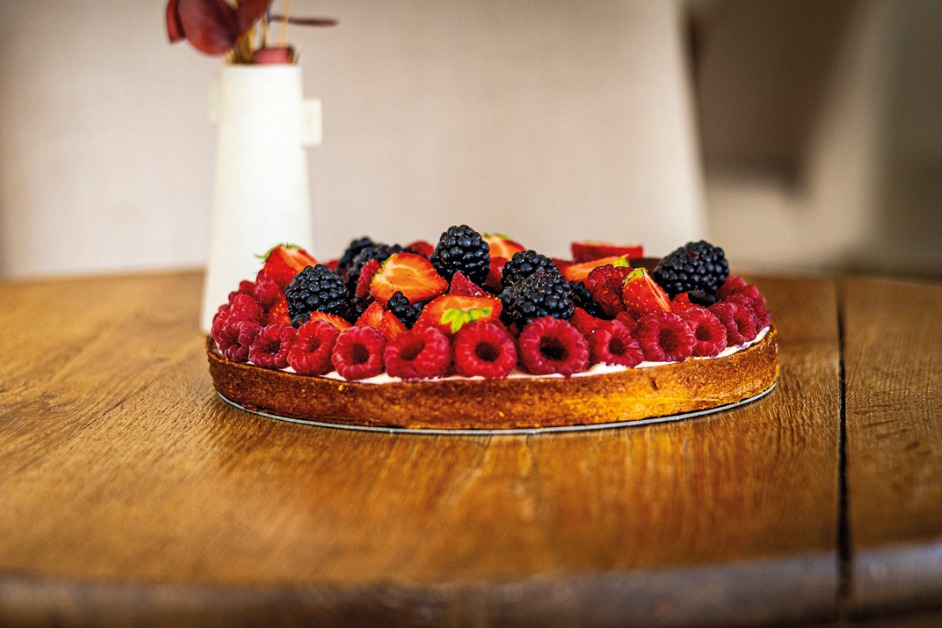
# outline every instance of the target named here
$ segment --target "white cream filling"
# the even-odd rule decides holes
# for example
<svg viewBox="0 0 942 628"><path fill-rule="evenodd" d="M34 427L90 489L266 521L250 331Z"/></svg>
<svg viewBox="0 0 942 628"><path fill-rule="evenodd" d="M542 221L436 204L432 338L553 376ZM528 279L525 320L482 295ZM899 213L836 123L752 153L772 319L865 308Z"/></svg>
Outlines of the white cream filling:
<svg viewBox="0 0 942 628"><path fill-rule="evenodd" d="M622 372L634 368L649 368L669 364L669 362L656 362L644 361L633 367L628 367L620 365L600 364L593 365L585 371L573 374L572 377L585 377ZM716 356L709 358L690 358L694 360L710 360L730 356L759 342L765 337L770 328L765 326L753 340L737 346L726 348ZM516 366L506 378L511 379L558 378L565 377L559 374L541 375L532 375ZM386 384L404 381L400 378L388 376L385 372L376 376L359 380L354 383L373 384ZM486 379L480 376L470 377L451 376L429 381L468 380L481 380ZM339 375L335 370L322 376L323 378L341 381L349 381ZM290 366L283 369L284 372L295 373Z"/></svg>

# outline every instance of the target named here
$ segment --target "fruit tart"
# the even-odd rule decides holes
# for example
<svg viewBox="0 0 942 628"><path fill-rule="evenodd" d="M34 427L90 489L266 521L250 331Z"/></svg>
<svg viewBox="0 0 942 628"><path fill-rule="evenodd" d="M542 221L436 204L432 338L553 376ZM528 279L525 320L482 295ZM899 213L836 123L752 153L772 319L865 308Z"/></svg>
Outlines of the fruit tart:
<svg viewBox="0 0 942 628"><path fill-rule="evenodd" d="M366 237L352 241L341 257L322 264L300 247L282 243L268 251L255 279L242 281L216 313L206 347L214 387L222 398L244 409L278 418L347 427L419 430L527 430L617 426L681 418L732 406L758 398L773 388L778 371L776 331L760 290L730 272L723 250L704 241L688 243L660 259L646 258L640 245L573 243L571 261L548 257L501 235L480 233L466 225L448 227L435 244L420 240L405 245L380 243Z"/></svg>

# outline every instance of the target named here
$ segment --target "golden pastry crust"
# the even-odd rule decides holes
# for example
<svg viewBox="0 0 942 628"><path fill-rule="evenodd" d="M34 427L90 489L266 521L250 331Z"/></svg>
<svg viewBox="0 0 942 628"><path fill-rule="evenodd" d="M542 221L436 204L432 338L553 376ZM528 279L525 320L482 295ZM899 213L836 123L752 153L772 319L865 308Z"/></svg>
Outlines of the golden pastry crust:
<svg viewBox="0 0 942 628"><path fill-rule="evenodd" d="M230 361L218 353L211 338L207 338L207 352L213 384L220 394L245 407L287 417L358 426L389 426L414 429L484 429L489 430L558 427L634 421L714 408L747 399L768 390L774 383L778 372L776 334L774 325L759 343L722 358L700 359L597 375L568 378L453 379L369 384L298 375Z"/></svg>

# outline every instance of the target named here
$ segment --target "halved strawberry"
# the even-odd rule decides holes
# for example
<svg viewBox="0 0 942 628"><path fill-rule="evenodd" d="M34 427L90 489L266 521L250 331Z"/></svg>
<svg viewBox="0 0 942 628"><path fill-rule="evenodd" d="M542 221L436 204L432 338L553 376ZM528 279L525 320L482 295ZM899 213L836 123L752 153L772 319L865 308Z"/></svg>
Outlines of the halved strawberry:
<svg viewBox="0 0 942 628"><path fill-rule="evenodd" d="M376 300L385 305L395 292L399 291L412 303L425 301L443 293L448 289L448 281L439 275L429 260L420 255L412 253L397 253L388 258L374 276L370 284L370 292Z"/></svg>
<svg viewBox="0 0 942 628"><path fill-rule="evenodd" d="M497 320L501 312L501 302L499 298L491 296L467 296L450 294L441 296L433 300L424 307L416 325L428 324L436 327L448 334L455 334L466 324L477 321L492 322Z"/></svg>
<svg viewBox="0 0 942 628"><path fill-rule="evenodd" d="M492 259L496 257L502 257L508 259L512 258L515 253L525 250L525 247L514 241L506 236L499 234L482 234L482 237L489 247L489 254Z"/></svg>
<svg viewBox="0 0 942 628"><path fill-rule="evenodd" d="M371 280L382 265L378 260L372 259L365 263L361 270L356 284L355 295L361 298L365 298L369 293Z"/></svg>
<svg viewBox="0 0 942 628"><path fill-rule="evenodd" d="M630 259L643 257L643 245L619 245L600 242L571 242L571 249L574 261L578 263L609 257L620 257L625 256Z"/></svg>
<svg viewBox="0 0 942 628"><path fill-rule="evenodd" d="M508 261L508 258L490 256L490 264L489 273L484 285L496 293L501 291L502 287L502 273L504 266Z"/></svg>
<svg viewBox="0 0 942 628"><path fill-rule="evenodd" d="M434 251L434 245L424 240L417 240L407 245L405 248L413 250L429 258Z"/></svg>
<svg viewBox="0 0 942 628"><path fill-rule="evenodd" d="M671 312L671 302L665 290L653 280L647 270L643 268L637 268L632 271L624 281L622 287L622 297L628 312L636 316L642 314L652 312Z"/></svg>
<svg viewBox="0 0 942 628"><path fill-rule="evenodd" d="M406 326L391 312L385 309L378 301L374 301L366 309L357 320L355 326L367 326L374 327L380 330L387 342L391 342L407 331Z"/></svg>
<svg viewBox="0 0 942 628"><path fill-rule="evenodd" d="M466 277L464 274L459 271L453 275L448 294L452 294L470 296L486 296L486 292L479 286Z"/></svg>
<svg viewBox="0 0 942 628"><path fill-rule="evenodd" d="M291 320L288 307L287 301L282 294L281 298L275 302L267 312L266 321L268 325L277 324L290 324Z"/></svg>
<svg viewBox="0 0 942 628"><path fill-rule="evenodd" d="M352 326L348 321L339 316L321 311L312 311L309 315L308 321L322 320L329 323L335 327L338 331L342 331Z"/></svg>
<svg viewBox="0 0 942 628"><path fill-rule="evenodd" d="M258 257L265 260L263 268L266 274L281 288L285 288L298 273L308 266L315 266L317 262L314 257L298 246L293 244L279 244Z"/></svg>
<svg viewBox="0 0 942 628"><path fill-rule="evenodd" d="M596 268L601 266L612 265L616 267L625 267L629 266L628 258L623 256L619 257L609 257L573 264L561 269L563 276L570 281L584 281L587 276Z"/></svg>

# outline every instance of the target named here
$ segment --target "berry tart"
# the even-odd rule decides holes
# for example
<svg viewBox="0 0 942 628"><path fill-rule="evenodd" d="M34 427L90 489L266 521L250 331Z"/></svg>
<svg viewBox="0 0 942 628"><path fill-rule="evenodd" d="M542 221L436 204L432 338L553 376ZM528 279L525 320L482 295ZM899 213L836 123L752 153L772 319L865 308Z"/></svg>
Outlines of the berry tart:
<svg viewBox="0 0 942 628"><path fill-rule="evenodd" d="M778 371L775 329L760 290L729 271L723 250L704 241L689 243L659 260L643 257L642 247L574 242L571 260L552 259L501 235L482 234L463 224L446 230L435 245L421 240L404 246L379 243L365 237L352 242L340 258L323 264L298 246L280 244L269 251L254 281L244 280L215 314L207 347L211 376L218 394L238 407L279 418L342 426L437 430L523 430L605 426L674 419L733 406L759 397L773 388Z"/></svg>

